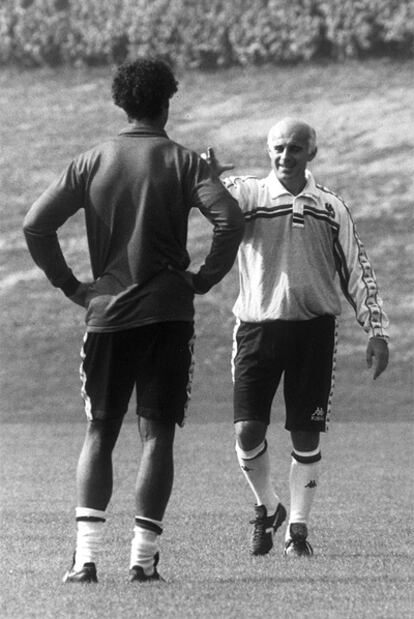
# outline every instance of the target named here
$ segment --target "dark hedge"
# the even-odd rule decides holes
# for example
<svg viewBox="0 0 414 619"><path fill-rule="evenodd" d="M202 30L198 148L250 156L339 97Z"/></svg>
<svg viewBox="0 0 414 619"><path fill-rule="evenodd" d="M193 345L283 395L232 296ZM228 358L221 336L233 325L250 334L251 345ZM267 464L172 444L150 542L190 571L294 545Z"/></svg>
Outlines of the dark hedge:
<svg viewBox="0 0 414 619"><path fill-rule="evenodd" d="M0 65L15 64L29 67L64 64L83 64L92 65L118 63L137 54L151 53L163 57L176 66L206 69L226 66L271 63L293 63L319 59L338 60L379 56L412 58L414 49L414 0L406 0L136 0L2 0L0 8Z"/></svg>

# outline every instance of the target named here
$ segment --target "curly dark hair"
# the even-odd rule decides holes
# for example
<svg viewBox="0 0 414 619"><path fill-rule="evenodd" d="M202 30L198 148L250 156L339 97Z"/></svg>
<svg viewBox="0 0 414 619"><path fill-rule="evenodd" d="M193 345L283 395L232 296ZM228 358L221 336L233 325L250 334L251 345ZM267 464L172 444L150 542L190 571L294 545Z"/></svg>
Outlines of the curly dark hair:
<svg viewBox="0 0 414 619"><path fill-rule="evenodd" d="M171 69L167 63L160 59L145 57L140 57L133 61L125 62L117 68L112 84L112 95L114 103L125 111L129 118L136 119L148 118L153 119L157 117L168 104L169 100L177 90L178 84Z"/></svg>

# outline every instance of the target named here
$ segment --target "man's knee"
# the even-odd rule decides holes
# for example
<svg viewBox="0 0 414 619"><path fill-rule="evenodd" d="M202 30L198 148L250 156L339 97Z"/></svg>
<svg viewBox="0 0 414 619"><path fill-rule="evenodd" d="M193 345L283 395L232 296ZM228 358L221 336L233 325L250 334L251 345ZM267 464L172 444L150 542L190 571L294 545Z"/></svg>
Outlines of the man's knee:
<svg viewBox="0 0 414 619"><path fill-rule="evenodd" d="M110 419L102 420L96 419L88 421L86 432L86 440L98 446L113 448L118 438L123 419L117 419Z"/></svg>
<svg viewBox="0 0 414 619"><path fill-rule="evenodd" d="M168 423L142 417L138 417L139 434L143 443L155 442L153 443L163 443L167 445L173 443L175 434L175 423L172 421Z"/></svg>
<svg viewBox="0 0 414 619"><path fill-rule="evenodd" d="M237 443L242 450L247 451L254 449L263 442L266 436L267 429L267 425L262 422L254 420L247 421L240 421L235 423L235 431Z"/></svg>
<svg viewBox="0 0 414 619"><path fill-rule="evenodd" d="M293 446L297 451L302 452L314 451L318 448L320 440L320 433L316 431L291 431L291 437Z"/></svg>

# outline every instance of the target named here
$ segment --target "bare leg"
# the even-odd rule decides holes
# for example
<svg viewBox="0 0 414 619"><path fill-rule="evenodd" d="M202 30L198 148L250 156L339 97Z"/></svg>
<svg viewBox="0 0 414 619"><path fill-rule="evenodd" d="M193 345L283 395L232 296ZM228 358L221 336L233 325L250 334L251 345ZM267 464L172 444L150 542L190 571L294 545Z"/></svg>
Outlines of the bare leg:
<svg viewBox="0 0 414 619"><path fill-rule="evenodd" d="M162 521L172 490L174 474L173 447L175 432L175 423L167 424L139 417L138 424L143 450L136 482L136 514L142 517L150 518L155 520Z"/></svg>
<svg viewBox="0 0 414 619"><path fill-rule="evenodd" d="M104 511L109 503L112 493L113 480L112 457L112 452L119 434L123 418L103 421L97 420L88 422L85 439L78 462L77 473L77 505Z"/></svg>
<svg viewBox="0 0 414 619"><path fill-rule="evenodd" d="M292 443L295 450L302 452L314 451L318 447L319 443L319 437L320 435L318 431L292 431L291 434Z"/></svg>
<svg viewBox="0 0 414 619"><path fill-rule="evenodd" d="M113 483L112 460L112 452L118 437L123 418L103 421L99 420L89 421L86 429L86 433L77 468L77 507L76 511L77 529L77 536L74 568L65 574L64 582L96 582L96 571L93 575L85 571L85 565L91 563L95 564L101 549L105 518L105 511L111 497Z"/></svg>

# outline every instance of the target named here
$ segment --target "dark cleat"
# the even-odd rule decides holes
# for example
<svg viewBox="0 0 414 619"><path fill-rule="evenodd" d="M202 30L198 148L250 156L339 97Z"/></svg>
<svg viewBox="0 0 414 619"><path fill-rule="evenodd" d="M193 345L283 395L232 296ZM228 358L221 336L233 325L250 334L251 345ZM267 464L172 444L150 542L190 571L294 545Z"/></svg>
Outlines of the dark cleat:
<svg viewBox="0 0 414 619"><path fill-rule="evenodd" d="M159 552L154 557L154 569L153 573L149 575L145 574L144 570L141 566L137 565L133 566L129 571L129 582L138 582L142 583L149 582L160 581L165 582L163 578L159 574L156 568L158 564L159 560Z"/></svg>
<svg viewBox="0 0 414 619"><path fill-rule="evenodd" d="M250 522L254 525L251 541L251 553L254 555L263 555L268 553L273 546L273 535L282 524L286 518L286 510L280 502L275 512L272 516L267 516L267 509L264 505L255 506L256 518Z"/></svg>
<svg viewBox="0 0 414 619"><path fill-rule="evenodd" d="M74 567L75 563L75 555L74 555L71 569L66 572L63 578L63 583L97 583L97 573L95 563L89 562L84 564L81 570L75 571Z"/></svg>
<svg viewBox="0 0 414 619"><path fill-rule="evenodd" d="M284 552L285 557L309 557L313 555L313 548L307 540L308 533L306 524L302 523L291 523L289 530L290 537L286 542Z"/></svg>

